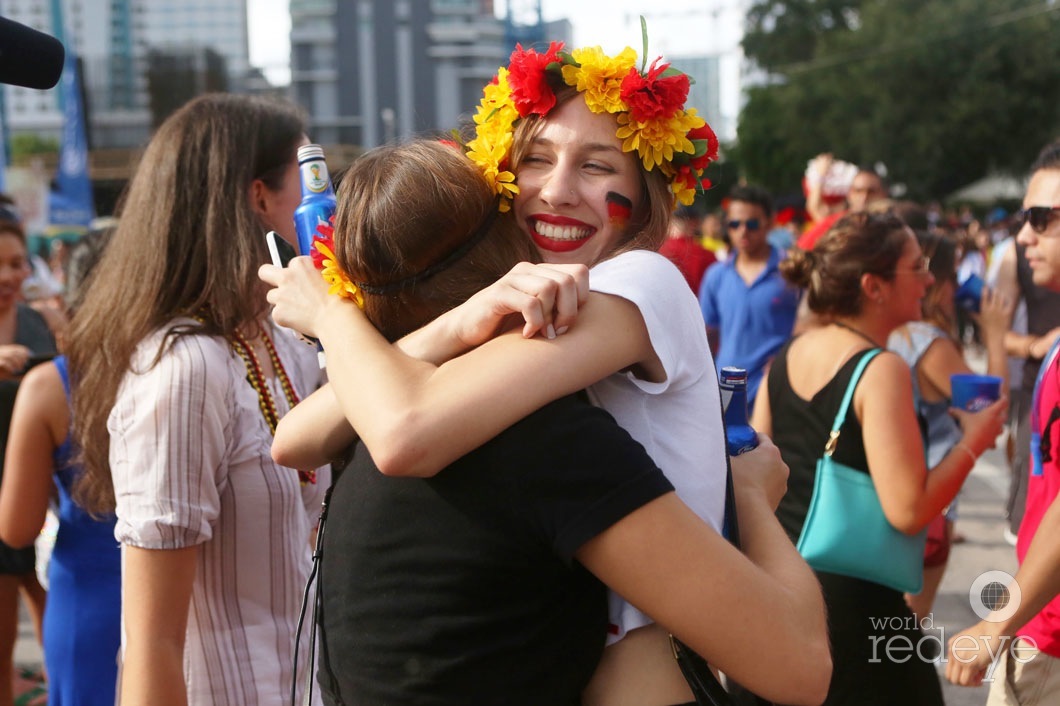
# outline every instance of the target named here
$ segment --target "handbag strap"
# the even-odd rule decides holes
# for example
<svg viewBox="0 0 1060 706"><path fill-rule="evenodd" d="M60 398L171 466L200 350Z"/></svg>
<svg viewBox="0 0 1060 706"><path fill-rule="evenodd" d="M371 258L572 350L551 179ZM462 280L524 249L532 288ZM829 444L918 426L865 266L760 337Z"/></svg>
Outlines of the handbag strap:
<svg viewBox="0 0 1060 706"><path fill-rule="evenodd" d="M840 429L845 419L857 385L868 363L877 355L883 351L880 347L869 350L866 354L862 356L855 368L847 387L832 425L828 440L825 447L825 455L831 456L835 449L840 433Z"/></svg>

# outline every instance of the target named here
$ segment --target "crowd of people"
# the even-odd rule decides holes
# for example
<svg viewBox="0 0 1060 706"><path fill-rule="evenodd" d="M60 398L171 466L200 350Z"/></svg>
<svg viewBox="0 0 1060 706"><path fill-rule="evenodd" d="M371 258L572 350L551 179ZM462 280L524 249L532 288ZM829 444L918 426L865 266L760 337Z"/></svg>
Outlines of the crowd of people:
<svg viewBox="0 0 1060 706"><path fill-rule="evenodd" d="M13 655L20 592L41 625L49 704L737 704L942 704L940 678L931 659L878 659L879 641L919 641L956 534L959 491L978 460L1009 424L1013 484L1009 508L1020 561L1018 610L988 616L940 654L951 682L975 686L996 666L990 704L1045 703L1060 692L1060 507L1058 341L1060 310L1060 141L1041 151L1020 212L988 225L888 196L886 182L871 169L850 168L845 199L825 190L832 155L814 158L803 217L779 213L768 191L745 183L730 190L720 212L700 214L694 204L719 143L686 101L689 79L674 67L553 44L545 51L518 49L485 91L463 143L420 137L370 150L339 176L335 217L287 268L267 264L266 230L296 244L294 214L302 195L297 149L309 141L304 115L285 101L222 94L195 98L165 121L146 147L115 222L66 253L64 311L48 320L22 300L30 269L25 235L13 217L0 219L0 369L6 455L0 487L0 704L14 704ZM831 461L849 472L881 519L859 561L825 562L808 538L834 519L821 495ZM758 448L729 457L717 374L725 365L745 368ZM954 408L951 375L973 372L968 349L982 345L998 398L975 409ZM44 592L36 577L32 547L51 507L59 522ZM957 291L974 276L986 281L966 312ZM913 578L879 572L902 558ZM871 531L854 526L845 539L857 543Z"/></svg>

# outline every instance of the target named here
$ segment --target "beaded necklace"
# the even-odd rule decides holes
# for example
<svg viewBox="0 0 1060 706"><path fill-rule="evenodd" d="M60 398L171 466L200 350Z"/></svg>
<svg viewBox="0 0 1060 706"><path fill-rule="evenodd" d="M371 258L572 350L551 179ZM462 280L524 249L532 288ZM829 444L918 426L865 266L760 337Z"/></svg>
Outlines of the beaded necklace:
<svg viewBox="0 0 1060 706"><path fill-rule="evenodd" d="M238 330L232 336L230 343L237 354L243 359L247 372L247 380L258 395L260 409L270 431L274 436L279 419L275 403L268 387L259 361L250 344ZM290 409L299 403L299 398L267 332L262 330L262 338L274 370L279 380ZM298 470L299 480L303 485L316 482L315 470L306 471Z"/></svg>

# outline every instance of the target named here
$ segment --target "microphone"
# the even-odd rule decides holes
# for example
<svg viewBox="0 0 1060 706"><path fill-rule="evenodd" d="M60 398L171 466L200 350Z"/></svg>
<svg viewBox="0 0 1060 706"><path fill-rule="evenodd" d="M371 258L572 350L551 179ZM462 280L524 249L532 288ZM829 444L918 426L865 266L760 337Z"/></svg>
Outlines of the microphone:
<svg viewBox="0 0 1060 706"><path fill-rule="evenodd" d="M54 87L59 81L64 64L65 50L61 42L53 37L16 22L0 17L0 83L44 90Z"/></svg>

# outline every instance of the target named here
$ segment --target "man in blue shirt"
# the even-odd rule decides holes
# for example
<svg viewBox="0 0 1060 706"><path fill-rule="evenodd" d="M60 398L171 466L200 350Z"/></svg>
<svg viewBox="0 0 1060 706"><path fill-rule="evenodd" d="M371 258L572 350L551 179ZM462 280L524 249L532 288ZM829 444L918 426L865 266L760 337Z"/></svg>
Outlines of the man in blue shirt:
<svg viewBox="0 0 1060 706"><path fill-rule="evenodd" d="M767 238L773 219L772 199L766 190L753 186L738 186L730 193L726 224L734 253L727 261L714 265L708 270L699 290L699 300L717 367L734 366L748 369L748 405L752 404L764 372L777 350L790 338L800 297L800 291L786 282L777 268L785 253L770 245Z"/></svg>

